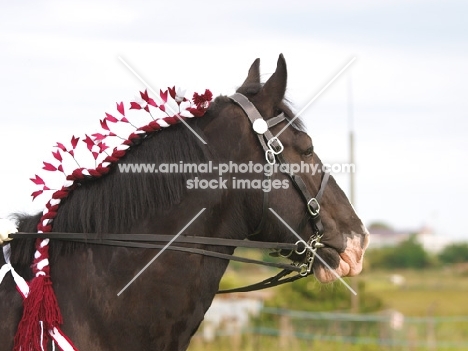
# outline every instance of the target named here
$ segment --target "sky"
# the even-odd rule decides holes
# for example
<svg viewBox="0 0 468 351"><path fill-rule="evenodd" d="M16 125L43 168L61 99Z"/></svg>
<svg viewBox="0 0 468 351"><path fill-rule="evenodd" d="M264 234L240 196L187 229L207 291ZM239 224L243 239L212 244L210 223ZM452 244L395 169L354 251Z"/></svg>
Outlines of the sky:
<svg viewBox="0 0 468 351"><path fill-rule="evenodd" d="M115 101L130 100L145 87L122 62L129 64L155 89L176 85L194 91L212 90L216 94L230 95L242 83L251 64L257 57L261 59L262 80L266 80L274 71L279 53L284 53L288 67L288 98L298 112L354 57L353 62L301 115L314 142L316 151L325 163L348 162L350 125L355 133L356 185L355 207L364 223L385 222L397 229L415 230L429 225L438 236L454 240L468 240L468 227L464 224L468 185L466 181L468 141L468 37L468 3L464 1L371 0L343 1L196 1L158 2L102 1L44 1L0 2L0 25L0 218L15 212L35 212L41 210L45 200L32 202L30 195L36 189L29 179L38 173L57 141L67 142L71 136L95 132L105 112L114 109ZM349 174L335 174L339 184L349 194Z"/></svg>

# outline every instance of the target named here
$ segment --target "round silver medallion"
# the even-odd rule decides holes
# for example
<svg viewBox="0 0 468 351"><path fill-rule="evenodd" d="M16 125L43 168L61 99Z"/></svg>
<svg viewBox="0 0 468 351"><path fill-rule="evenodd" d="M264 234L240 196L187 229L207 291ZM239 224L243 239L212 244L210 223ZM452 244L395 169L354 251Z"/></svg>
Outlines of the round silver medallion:
<svg viewBox="0 0 468 351"><path fill-rule="evenodd" d="M266 121L260 118L254 121L252 126L254 131L259 134L263 134L268 130L268 126Z"/></svg>

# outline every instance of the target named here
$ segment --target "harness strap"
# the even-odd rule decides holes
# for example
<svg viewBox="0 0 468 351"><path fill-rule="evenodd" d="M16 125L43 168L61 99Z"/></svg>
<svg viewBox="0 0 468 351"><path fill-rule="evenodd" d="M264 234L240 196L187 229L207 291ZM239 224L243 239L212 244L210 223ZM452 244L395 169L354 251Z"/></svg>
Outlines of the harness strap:
<svg viewBox="0 0 468 351"><path fill-rule="evenodd" d="M262 116L253 103L246 97L242 94L238 93L235 93L229 97L231 99L237 103L239 105L240 105L247 115L252 124L257 120L263 120Z"/></svg>
<svg viewBox="0 0 468 351"><path fill-rule="evenodd" d="M265 121L257 109L249 99L240 93L235 93L229 97L240 106L244 111L252 124L254 130L262 147L265 152L265 156L268 163L273 164L275 163L275 156L282 152L283 146L277 137L272 134L269 128L278 124L286 119L284 113Z"/></svg>
<svg viewBox="0 0 468 351"><path fill-rule="evenodd" d="M262 213L260 222L257 226L257 227L253 233L247 235L248 238L260 234L263 229L266 219L266 215L268 211L268 196L269 192L267 191L263 191L263 196ZM271 179L271 175L265 175L264 179L269 181Z"/></svg>
<svg viewBox="0 0 468 351"><path fill-rule="evenodd" d="M76 241L93 244L105 244L109 241L122 241L122 245L128 242L161 242L166 243L172 240L175 236L164 234L106 234L84 233L51 232L45 233L31 233L20 232L9 235L12 238L38 238L36 237L70 241ZM225 246L264 249L272 249L297 250L297 244L288 243L266 242L208 237L180 235L174 242L177 243L186 243L207 245L216 246Z"/></svg>
<svg viewBox="0 0 468 351"><path fill-rule="evenodd" d="M55 232L39 234L45 236L51 239L72 241L90 244L98 244L111 246L141 248L157 249L161 249L165 248L169 250L196 254L245 263L264 265L268 267L283 269L277 275L255 284L234 289L224 290L219 290L219 294L260 290L288 283L303 278L300 274L303 270L299 265L269 262L265 262L237 256L203 249L183 247L171 245L170 246L153 244L150 242L168 242L174 237L170 235L150 234L105 234L106 239L93 239L87 238L91 234L77 233L64 233ZM281 243L270 243L242 240L216 238L184 236L180 236L174 241L181 243L191 243L218 246L246 247L251 248L281 250L298 250L297 244ZM38 233L28 233L21 232L12 234L11 238L32 238L37 237ZM294 276L287 278L283 278L293 272L297 272Z"/></svg>
<svg viewBox="0 0 468 351"><path fill-rule="evenodd" d="M284 113L282 113L277 116L271 118L266 121L266 122L269 128L275 126L285 120L286 118Z"/></svg>
<svg viewBox="0 0 468 351"><path fill-rule="evenodd" d="M309 192L305 183L300 175L284 172L290 177L295 187L299 192L305 201L307 210L304 217L299 225L300 233L308 222L306 219L311 220L313 230L313 234L308 241L308 245L313 244L313 246L306 252L305 263L301 265L307 269L299 274L302 276L306 276L311 272L316 250L318 249L319 245L324 246L320 243L324 230L320 214L320 206L319 202L322 197L329 178L329 173L327 172L323 175L317 196L314 198ZM276 159L282 165L288 163L282 154L284 147L278 137L272 134L269 128L279 123L285 119L284 113L278 116L269 119L270 123L266 122L251 101L246 97L238 92L229 97L242 108L249 119L262 147L265 152L265 157L267 162L272 165L276 163ZM266 197L264 197L263 212L260 224L256 232L260 232L265 219L266 208L265 201ZM277 250L277 254L282 255L281 250Z"/></svg>
<svg viewBox="0 0 468 351"><path fill-rule="evenodd" d="M292 282L304 277L300 273L288 278L283 278L288 275L292 272L287 270L281 270L278 274L274 276L257 283L237 288L218 291L218 294L232 293L239 292L247 292L261 290Z"/></svg>
<svg viewBox="0 0 468 351"><path fill-rule="evenodd" d="M88 238L94 234L74 233L20 233L11 234L11 238L34 238L39 235L50 239L72 241L81 243L125 247L156 249L161 249L165 248L169 250L185 252L213 257L228 260L262 265L270 267L283 269L283 270L300 272L300 268L291 264L268 262L261 261L199 248L184 247L172 245L166 247L166 245L173 237L172 235L152 234L104 234L105 238ZM183 243L198 244L214 246L224 246L279 250L298 250L297 244L283 243L272 243L243 240L203 237L186 236L180 235L173 243ZM156 242L161 242L166 244L153 244Z"/></svg>
<svg viewBox="0 0 468 351"><path fill-rule="evenodd" d="M324 172L319 191L316 196L317 201L320 201L322 197L325 190L325 188L328 182L330 175L330 173L328 172Z"/></svg>
<svg viewBox="0 0 468 351"><path fill-rule="evenodd" d="M79 240L77 239L73 241L101 245L128 247L138 248L155 249L164 249L208 256L228 260L236 261L244 263L249 263L262 265L270 267L283 269L289 271L301 272L301 268L291 264L268 262L260 261L238 256L231 255L203 249L184 247L169 245L170 246L165 245L137 242L126 242L107 240L103 243L98 240Z"/></svg>
<svg viewBox="0 0 468 351"><path fill-rule="evenodd" d="M284 121L286 117L284 113L282 113L265 121L257 109L250 100L240 93L236 93L229 97L243 109L253 126L257 123L263 122L265 130L261 133L262 130L255 130L258 139L265 153L266 159L268 163L274 163L274 154L272 154L270 148L267 143L271 140L275 138L269 129L270 128ZM261 220L254 232L247 236L250 237L258 234L262 231L268 209L268 192L264 191L263 198L263 202ZM270 180L272 176L268 175L265 179ZM266 138L267 142L264 142Z"/></svg>

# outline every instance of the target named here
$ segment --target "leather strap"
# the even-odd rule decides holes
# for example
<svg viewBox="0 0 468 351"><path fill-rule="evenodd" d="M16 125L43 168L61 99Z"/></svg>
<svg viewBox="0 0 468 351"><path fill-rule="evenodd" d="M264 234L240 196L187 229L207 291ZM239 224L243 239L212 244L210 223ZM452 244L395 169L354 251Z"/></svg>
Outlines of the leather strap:
<svg viewBox="0 0 468 351"><path fill-rule="evenodd" d="M73 241L101 245L139 248L152 249L165 249L167 250L184 252L217 258L227 260L237 261L239 262L263 265L269 267L284 269L288 271L293 271L300 272L301 268L291 264L269 262L265 262L228 254L219 253L219 252L202 249L187 247L183 247L172 245L164 245L130 241L126 242L110 240L106 240L104 243L99 240L81 240L77 239Z"/></svg>
<svg viewBox="0 0 468 351"><path fill-rule="evenodd" d="M11 238L46 238L58 240L75 241L99 244L107 244L108 241L115 241L122 242L122 246L126 243L130 242L155 243L153 242L167 243L173 239L173 235L161 234L106 234L84 233L49 232L50 233L33 233L17 232L8 236ZM185 243L205 245L238 247L262 249L283 250L297 250L297 244L285 243L263 242L257 241L229 239L210 237L190 236L180 235L173 243ZM149 244L148 249L153 247Z"/></svg>
<svg viewBox="0 0 468 351"><path fill-rule="evenodd" d="M240 106L244 111L252 124L252 125L258 120L264 120L261 114L249 99L240 93L236 93L229 97ZM254 232L247 236L250 237L259 234L262 230L266 219L266 215L268 210L268 192L264 191L263 198L262 214L260 222ZM274 137L270 130L268 128L264 134L260 134L256 133L258 140L266 154L270 149L266 143ZM285 113L282 113L277 116L271 118L266 121L267 127L270 128L280 123L286 119ZM272 176L266 176L265 180L266 179L270 180ZM267 142L264 142L266 138Z"/></svg>
<svg viewBox="0 0 468 351"><path fill-rule="evenodd" d="M328 172L324 172L319 191L316 196L317 201L319 201L320 202L324 192L330 176L330 173Z"/></svg>
<svg viewBox="0 0 468 351"><path fill-rule="evenodd" d="M288 270L282 270L275 276L266 279L260 282L253 284L237 288L218 291L218 295L219 294L256 291L265 289L292 282L302 278L304 277L300 273L288 278L283 278L288 275L292 272Z"/></svg>
<svg viewBox="0 0 468 351"><path fill-rule="evenodd" d="M275 117L273 117L271 118L266 121L269 128L275 126L285 120L286 118L284 113L282 113Z"/></svg>
<svg viewBox="0 0 468 351"><path fill-rule="evenodd" d="M284 148L279 139L271 133L269 129L271 126L281 122L285 118L283 114L276 117L270 118L271 124L265 123L261 115L254 105L243 94L237 93L229 97L242 108L251 122L254 132L256 132L260 143L265 152L265 156L268 163L273 164L277 161L282 165L289 164L282 154ZM317 249L315 245L320 242L324 229L320 214L320 202L329 178L329 174L327 171L322 177L321 183L316 197L314 198L308 190L306 185L301 176L293 173L287 173L294 185L305 201L307 210L303 219L299 225L301 232L307 222L305 219L309 219L313 228L313 235L309 238L308 243L315 243L313 248L309 249L306 254L307 268L306 272L301 272L300 276L307 276L311 271L314 258L314 254ZM259 233L265 220L265 210L263 210L262 219L255 233ZM263 124L259 122L259 120L263 120ZM265 200L263 206L265 209ZM277 249L277 253L281 251Z"/></svg>
<svg viewBox="0 0 468 351"><path fill-rule="evenodd" d="M243 95L239 93L234 94L229 97L240 106L244 111L252 124L253 125L258 120L264 120L263 118L257 109L249 99ZM279 140L273 135L269 129L268 129L262 134L256 133L260 143L266 154L267 161L270 162L268 159L268 155L270 148L269 144L276 152L281 150L283 146L280 144ZM273 126L278 124L286 119L284 112L279 115L271 118L266 121L268 128Z"/></svg>
<svg viewBox="0 0 468 351"><path fill-rule="evenodd" d="M268 211L268 196L269 192L267 191L263 191L263 195L262 212L260 223L257 226L257 227L253 233L247 235L248 238L260 234L263 229L266 219L266 215ZM266 174L264 180L271 180L271 176Z"/></svg>
<svg viewBox="0 0 468 351"><path fill-rule="evenodd" d="M232 95L231 94L230 99L231 99L237 103L245 112L252 124L258 119L263 119L262 115L261 115L257 109L249 99L242 94L238 93L236 93Z"/></svg>

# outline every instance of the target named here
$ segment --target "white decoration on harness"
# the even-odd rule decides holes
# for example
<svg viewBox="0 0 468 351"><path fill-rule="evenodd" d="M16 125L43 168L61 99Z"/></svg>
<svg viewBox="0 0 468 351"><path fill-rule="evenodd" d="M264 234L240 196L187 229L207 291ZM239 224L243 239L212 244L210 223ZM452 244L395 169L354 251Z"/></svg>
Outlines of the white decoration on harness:
<svg viewBox="0 0 468 351"><path fill-rule="evenodd" d="M10 262L10 257L11 249L9 243L3 247L3 251L4 259L6 263L0 268L0 284L1 284L7 272L11 272L15 282L21 294L26 298L29 293L29 286L25 280L16 272L14 268Z"/></svg>
<svg viewBox="0 0 468 351"><path fill-rule="evenodd" d="M16 225L12 222L6 219L0 219L0 246L3 242L13 240L7 236L7 235L18 232Z"/></svg>
<svg viewBox="0 0 468 351"><path fill-rule="evenodd" d="M252 125L254 131L258 134L263 134L268 130L268 126L266 121L264 119L260 118L259 118L255 120Z"/></svg>

